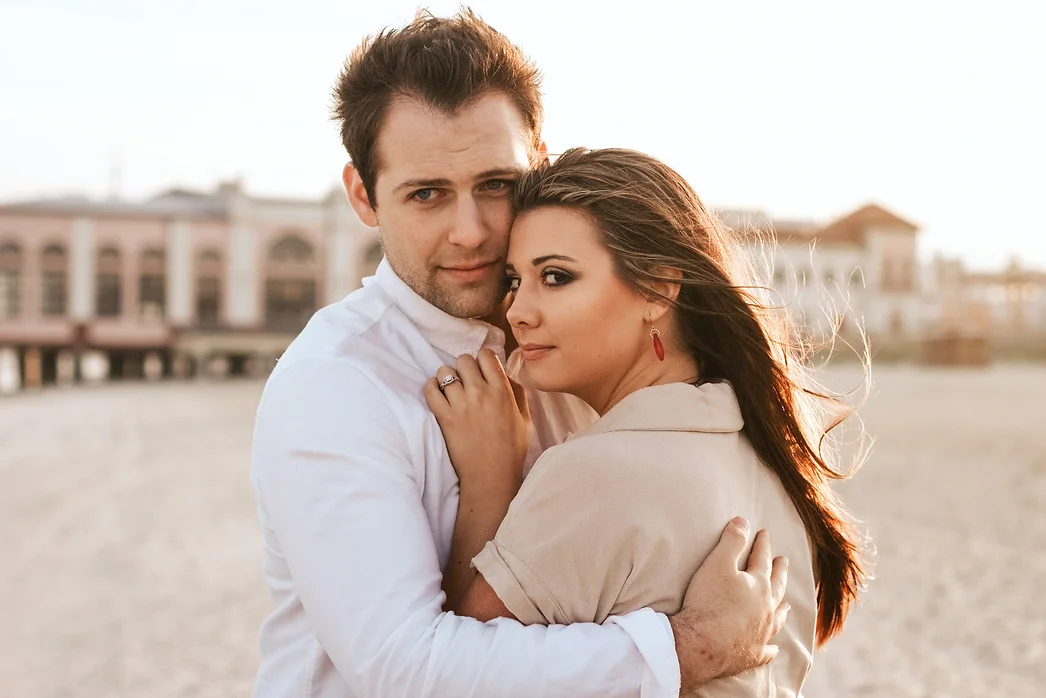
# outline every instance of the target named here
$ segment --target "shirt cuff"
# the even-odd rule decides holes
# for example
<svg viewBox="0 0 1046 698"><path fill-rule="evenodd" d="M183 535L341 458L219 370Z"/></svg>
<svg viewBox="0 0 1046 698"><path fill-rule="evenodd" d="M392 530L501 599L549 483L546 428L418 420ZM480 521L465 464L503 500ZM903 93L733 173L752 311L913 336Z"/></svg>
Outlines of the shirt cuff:
<svg viewBox="0 0 1046 698"><path fill-rule="evenodd" d="M607 619L605 623L613 623L623 628L633 641L643 657L645 664L640 696L644 698L678 698L681 686L681 679L673 632L667 617L649 608L645 608L622 616L613 616Z"/></svg>
<svg viewBox="0 0 1046 698"><path fill-rule="evenodd" d="M513 554L495 541L488 541L482 550L472 561L472 565L484 578L508 609L524 625L542 624L546 625L555 623L558 619L555 611L558 607L553 597L527 566Z"/></svg>

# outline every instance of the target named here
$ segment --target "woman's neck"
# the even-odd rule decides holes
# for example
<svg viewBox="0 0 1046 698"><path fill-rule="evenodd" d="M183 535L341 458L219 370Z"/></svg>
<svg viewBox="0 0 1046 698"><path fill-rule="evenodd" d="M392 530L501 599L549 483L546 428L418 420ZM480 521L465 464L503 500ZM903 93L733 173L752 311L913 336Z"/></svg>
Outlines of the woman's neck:
<svg viewBox="0 0 1046 698"><path fill-rule="evenodd" d="M667 356L665 361L657 361L645 357L628 371L617 383L609 387L605 383L599 386L594 386L589 395L577 395L585 401L602 417L613 407L630 394L646 387L682 382L693 383L700 379L697 362L690 356L673 353Z"/></svg>

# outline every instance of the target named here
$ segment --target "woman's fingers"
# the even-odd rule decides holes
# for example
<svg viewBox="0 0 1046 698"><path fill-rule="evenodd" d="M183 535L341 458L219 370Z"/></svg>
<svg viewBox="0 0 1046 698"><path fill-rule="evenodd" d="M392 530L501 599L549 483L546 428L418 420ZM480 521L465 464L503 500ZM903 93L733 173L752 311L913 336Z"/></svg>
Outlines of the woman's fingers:
<svg viewBox="0 0 1046 698"><path fill-rule="evenodd" d="M454 395L463 390L463 385L459 373L452 367L444 365L437 370L435 379L437 383L437 388L448 402ZM445 382L451 377L455 377L458 379L449 383Z"/></svg>
<svg viewBox="0 0 1046 698"><path fill-rule="evenodd" d="M464 383L467 390L480 388L486 382L475 358L467 354L463 354L457 358L456 365L457 372L462 382Z"/></svg>
<svg viewBox="0 0 1046 698"><path fill-rule="evenodd" d="M424 394L429 407L438 420L449 405L444 394L440 391L439 386L438 379L434 377L427 380L423 389Z"/></svg>
<svg viewBox="0 0 1046 698"><path fill-rule="evenodd" d="M484 348L478 353L477 362L485 380L489 384L493 386L502 386L508 389L508 377L499 358L492 350Z"/></svg>

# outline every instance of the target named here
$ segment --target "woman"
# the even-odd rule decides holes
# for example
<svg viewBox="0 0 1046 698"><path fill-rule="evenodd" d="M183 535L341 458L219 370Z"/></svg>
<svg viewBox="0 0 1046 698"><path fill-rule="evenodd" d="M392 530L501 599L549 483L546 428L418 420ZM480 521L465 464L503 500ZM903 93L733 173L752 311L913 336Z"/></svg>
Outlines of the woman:
<svg viewBox="0 0 1046 698"><path fill-rule="evenodd" d="M776 639L780 652L773 664L703 686L701 695L798 695L811 664L813 647L838 633L864 579L857 534L827 484L838 476L819 449L826 429L816 427L816 408L841 404L803 387L786 332L741 284L732 259L732 245L688 184L664 163L634 151L573 149L521 178L515 188L516 211L506 267L512 298L507 317L525 363L523 380L540 391L571 393L589 404L600 419L543 454L524 481L495 534L473 561L476 573L464 589L447 589L454 611L483 619L509 615L525 623L601 622L609 616L646 607L669 614L679 610L690 577L715 545L726 522L737 513L773 533L774 551L789 558L788 620ZM475 439L492 439L474 411L463 419L473 390L508 390L507 384L467 379L444 366L426 391L459 474L492 464L469 462ZM517 438L504 449L508 473L521 473L524 450Z"/></svg>

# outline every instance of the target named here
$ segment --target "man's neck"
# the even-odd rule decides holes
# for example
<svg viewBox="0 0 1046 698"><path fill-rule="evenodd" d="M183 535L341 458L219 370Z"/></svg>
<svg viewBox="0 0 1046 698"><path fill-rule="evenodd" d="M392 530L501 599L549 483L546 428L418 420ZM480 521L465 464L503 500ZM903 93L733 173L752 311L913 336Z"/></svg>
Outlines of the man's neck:
<svg viewBox="0 0 1046 698"><path fill-rule="evenodd" d="M506 317L506 313L508 308L511 303L510 298L506 297L498 307L488 315L478 319L501 329L505 335L505 357L509 356L518 346Z"/></svg>

